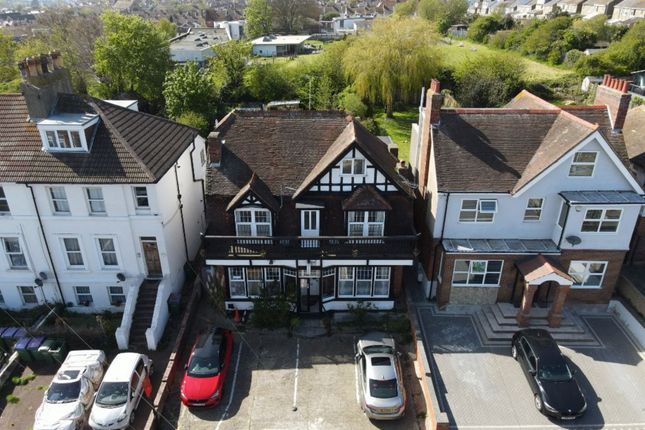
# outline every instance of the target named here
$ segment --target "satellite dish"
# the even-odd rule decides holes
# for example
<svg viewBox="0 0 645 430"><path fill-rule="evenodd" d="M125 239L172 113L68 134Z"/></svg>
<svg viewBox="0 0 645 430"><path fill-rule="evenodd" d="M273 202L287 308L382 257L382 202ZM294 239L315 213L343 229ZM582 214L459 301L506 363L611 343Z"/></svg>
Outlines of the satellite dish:
<svg viewBox="0 0 645 430"><path fill-rule="evenodd" d="M581 243L581 239L577 236L568 236L564 239L572 246L575 246Z"/></svg>
<svg viewBox="0 0 645 430"><path fill-rule="evenodd" d="M38 287L42 287L43 285L43 280L39 278L36 278L34 281L34 282Z"/></svg>
<svg viewBox="0 0 645 430"><path fill-rule="evenodd" d="M126 279L124 274L122 273L118 273L116 276L118 280L122 282L122 281L126 281L124 280Z"/></svg>
<svg viewBox="0 0 645 430"><path fill-rule="evenodd" d="M40 272L39 275L40 278L44 280L47 280L48 278L47 274L44 272Z"/></svg>

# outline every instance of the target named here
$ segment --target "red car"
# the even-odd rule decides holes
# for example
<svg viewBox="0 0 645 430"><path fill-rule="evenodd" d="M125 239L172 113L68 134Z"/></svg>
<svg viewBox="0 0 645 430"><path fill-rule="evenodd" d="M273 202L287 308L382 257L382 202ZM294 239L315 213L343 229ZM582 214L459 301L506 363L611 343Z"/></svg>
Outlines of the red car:
<svg viewBox="0 0 645 430"><path fill-rule="evenodd" d="M222 399L224 384L229 370L233 348L233 336L231 331L217 327L198 337L185 368L186 371L181 386L181 399L183 404L190 407L211 407L217 405Z"/></svg>

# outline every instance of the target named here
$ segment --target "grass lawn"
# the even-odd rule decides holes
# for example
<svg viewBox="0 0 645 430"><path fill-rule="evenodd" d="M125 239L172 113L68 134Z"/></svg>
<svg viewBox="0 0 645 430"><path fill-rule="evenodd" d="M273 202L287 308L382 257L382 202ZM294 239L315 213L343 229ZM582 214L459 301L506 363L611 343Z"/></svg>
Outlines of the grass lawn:
<svg viewBox="0 0 645 430"><path fill-rule="evenodd" d="M453 40L452 44L440 43L439 47L444 56L446 63L450 66L454 66L464 61L470 57L490 53L504 52L522 59L526 65L525 79L529 82L541 81L547 79L559 78L573 73L572 71L562 68L555 67L525 58L518 54L511 51L502 51L490 48L484 45L474 43L463 40Z"/></svg>
<svg viewBox="0 0 645 430"><path fill-rule="evenodd" d="M418 108L414 107L406 110L394 113L394 119L388 119L383 111L374 115L374 119L378 126L385 134L389 135L399 148L399 159L409 161L411 124L417 122L418 118Z"/></svg>

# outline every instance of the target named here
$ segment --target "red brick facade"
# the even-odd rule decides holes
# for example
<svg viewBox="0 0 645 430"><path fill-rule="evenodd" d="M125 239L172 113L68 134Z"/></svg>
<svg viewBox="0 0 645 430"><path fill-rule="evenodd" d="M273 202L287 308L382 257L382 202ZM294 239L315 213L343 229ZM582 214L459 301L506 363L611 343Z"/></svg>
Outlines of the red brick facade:
<svg viewBox="0 0 645 430"><path fill-rule="evenodd" d="M516 262L526 259L530 255L470 254L451 254L443 253L443 263L441 269L441 281L437 290L437 301L440 307L447 305L450 301L452 279L455 260L467 259L490 260L503 260L503 265L499 288L497 292L497 302L511 302L519 304L524 286L523 279L516 266ZM593 261L607 261L607 266L601 288L571 288L567 297L567 302L600 303L605 303L609 301L613 293L621 271L626 252L609 250L563 250L561 255L551 257L567 271L572 260ZM539 301L552 301L554 297L554 285L550 290L546 284L544 288L539 288L535 298Z"/></svg>

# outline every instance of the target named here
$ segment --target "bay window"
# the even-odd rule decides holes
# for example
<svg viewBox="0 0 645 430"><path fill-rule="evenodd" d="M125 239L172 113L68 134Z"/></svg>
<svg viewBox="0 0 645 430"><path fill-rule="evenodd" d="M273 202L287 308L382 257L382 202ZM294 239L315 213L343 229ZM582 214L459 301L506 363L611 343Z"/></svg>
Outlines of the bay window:
<svg viewBox="0 0 645 430"><path fill-rule="evenodd" d="M601 288L607 266L607 261L571 261L568 272L574 280L573 288Z"/></svg>
<svg viewBox="0 0 645 430"><path fill-rule="evenodd" d="M455 260L453 272L452 284L455 286L499 286L503 264L503 260Z"/></svg>

